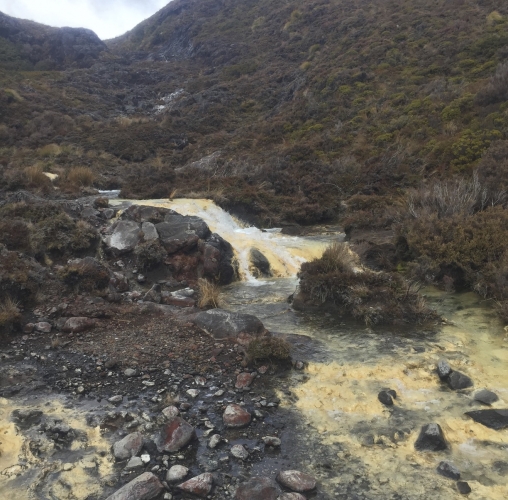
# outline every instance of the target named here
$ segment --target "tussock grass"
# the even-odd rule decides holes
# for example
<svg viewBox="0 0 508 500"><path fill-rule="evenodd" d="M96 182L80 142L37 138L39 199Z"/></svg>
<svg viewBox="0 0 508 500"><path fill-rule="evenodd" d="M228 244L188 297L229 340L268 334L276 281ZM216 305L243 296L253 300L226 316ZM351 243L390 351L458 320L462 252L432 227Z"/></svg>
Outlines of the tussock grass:
<svg viewBox="0 0 508 500"><path fill-rule="evenodd" d="M289 361L291 359L290 350L290 344L285 339L271 336L265 336L253 339L249 344L246 351L246 361L249 363L264 360L275 362Z"/></svg>
<svg viewBox="0 0 508 500"><path fill-rule="evenodd" d="M21 314L19 308L19 304L15 301L10 298L6 298L0 305L0 329L7 328L17 323L21 320Z"/></svg>
<svg viewBox="0 0 508 500"><path fill-rule="evenodd" d="M211 282L202 278L198 280L198 306L201 308L209 307L214 308L220 307L221 301L221 293L220 286L216 283Z"/></svg>
<svg viewBox="0 0 508 500"><path fill-rule="evenodd" d="M95 175L91 169L87 167L75 167L70 169L67 175L67 181L71 184L79 186L88 187L92 185L95 179Z"/></svg>
<svg viewBox="0 0 508 500"><path fill-rule="evenodd" d="M36 164L31 166L24 169L24 172L28 181L29 185L33 187L43 187L48 186L51 182L49 178L44 174L43 167L40 165Z"/></svg>

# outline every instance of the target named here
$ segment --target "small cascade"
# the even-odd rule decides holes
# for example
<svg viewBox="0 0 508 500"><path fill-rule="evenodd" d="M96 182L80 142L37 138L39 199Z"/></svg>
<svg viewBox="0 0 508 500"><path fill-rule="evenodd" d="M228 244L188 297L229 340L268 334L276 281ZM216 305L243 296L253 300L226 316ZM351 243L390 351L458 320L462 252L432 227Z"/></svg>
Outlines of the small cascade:
<svg viewBox="0 0 508 500"><path fill-rule="evenodd" d="M321 256L326 246L330 243L330 239L322 238L295 237L284 235L274 230L263 231L255 227L248 227L210 200L198 199L169 199L167 200L144 200L136 201L137 204L171 209L183 215L190 215L202 218L208 225L212 232L216 232L231 244L235 250L239 265L239 269L243 279L252 283L261 283L253 275L249 256L251 249L256 248L268 259L273 275L277 277L294 277L298 272L302 263Z"/></svg>

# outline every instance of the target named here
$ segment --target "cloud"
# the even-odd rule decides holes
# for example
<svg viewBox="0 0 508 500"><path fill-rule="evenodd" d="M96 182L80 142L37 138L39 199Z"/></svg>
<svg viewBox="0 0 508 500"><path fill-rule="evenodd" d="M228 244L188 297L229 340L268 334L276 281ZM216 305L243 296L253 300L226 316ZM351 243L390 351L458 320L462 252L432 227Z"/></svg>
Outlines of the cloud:
<svg viewBox="0 0 508 500"><path fill-rule="evenodd" d="M95 31L101 39L109 39L120 35L131 29L140 22L153 14L167 4L171 0L0 0L0 11L12 16L30 20L56 27L68 26L73 27L84 27Z"/></svg>

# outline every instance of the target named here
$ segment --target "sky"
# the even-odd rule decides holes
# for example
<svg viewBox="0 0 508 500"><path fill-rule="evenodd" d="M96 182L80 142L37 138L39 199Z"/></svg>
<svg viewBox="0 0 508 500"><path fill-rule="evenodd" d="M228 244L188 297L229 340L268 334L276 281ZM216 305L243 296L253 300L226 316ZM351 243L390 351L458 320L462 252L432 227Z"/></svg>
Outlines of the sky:
<svg viewBox="0 0 508 500"><path fill-rule="evenodd" d="M170 0L0 0L0 11L11 16L34 21L44 24L57 27L84 27L92 30L103 40L118 36L126 32L170 2Z"/></svg>

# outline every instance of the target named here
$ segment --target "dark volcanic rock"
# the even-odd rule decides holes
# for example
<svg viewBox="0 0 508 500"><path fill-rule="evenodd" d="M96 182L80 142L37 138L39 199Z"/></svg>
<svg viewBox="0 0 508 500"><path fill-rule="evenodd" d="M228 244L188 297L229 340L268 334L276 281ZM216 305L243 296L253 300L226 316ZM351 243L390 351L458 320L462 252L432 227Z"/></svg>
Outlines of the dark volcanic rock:
<svg viewBox="0 0 508 500"><path fill-rule="evenodd" d="M213 484L213 478L212 474L208 473L204 473L193 478L183 483L178 486L181 490L186 491L192 494L203 498L207 496L210 492L212 488Z"/></svg>
<svg viewBox="0 0 508 500"><path fill-rule="evenodd" d="M437 451L444 450L448 447L443 433L441 428L438 424L434 423L430 423L423 426L417 439L415 443L415 449L419 451Z"/></svg>
<svg viewBox="0 0 508 500"><path fill-rule="evenodd" d="M140 241L141 231L140 224L136 222L128 220L119 220L113 224L110 230L112 232L105 237L104 241L109 250L118 255L132 251Z"/></svg>
<svg viewBox="0 0 508 500"><path fill-rule="evenodd" d="M17 409L12 412L11 417L18 427L22 429L27 429L31 427L40 423L43 412L38 410L33 410Z"/></svg>
<svg viewBox="0 0 508 500"><path fill-rule="evenodd" d="M265 330L261 321L253 315L237 313L233 313L222 309L212 309L197 314L192 320L196 325L218 339L229 337L235 337L241 333L246 333L256 335L263 333Z"/></svg>
<svg viewBox="0 0 508 500"><path fill-rule="evenodd" d="M495 402L499 399L497 395L493 392L486 389L485 389L478 391L474 396L474 400L490 406L491 404Z"/></svg>
<svg viewBox="0 0 508 500"><path fill-rule="evenodd" d="M196 437L195 430L192 426L180 417L175 417L170 423L165 426L161 433L158 445L160 451L174 452L179 450L185 446Z"/></svg>
<svg viewBox="0 0 508 500"><path fill-rule="evenodd" d="M249 259L253 267L257 270L260 275L268 277L272 275L269 261L264 254L257 249L256 248L252 248L249 255Z"/></svg>
<svg viewBox="0 0 508 500"><path fill-rule="evenodd" d="M314 490L316 487L316 481L314 477L308 474L295 470L288 470L286 471L280 471L276 478L279 483L287 488L297 492L305 492Z"/></svg>
<svg viewBox="0 0 508 500"><path fill-rule="evenodd" d="M393 406L393 402L392 395L387 391L384 390L379 392L378 396L378 400L383 404L387 406Z"/></svg>
<svg viewBox="0 0 508 500"><path fill-rule="evenodd" d="M214 232L201 246L203 269L203 276L217 281L223 285L231 283L236 278L237 270L233 264L234 260L234 252L230 243Z"/></svg>
<svg viewBox="0 0 508 500"><path fill-rule="evenodd" d="M460 472L452 463L445 461L441 461L437 467L437 471L440 475L456 480L460 479Z"/></svg>
<svg viewBox="0 0 508 500"><path fill-rule="evenodd" d="M155 226L163 245L169 254L175 253L179 251L189 251L196 247L199 240L205 239L210 235L210 231L206 223L198 217L192 216L183 216L176 213L165 215L164 222L159 223Z"/></svg>
<svg viewBox="0 0 508 500"><path fill-rule="evenodd" d="M472 491L468 483L464 481L458 481L457 484L457 488L460 493L464 495L466 495L470 493Z"/></svg>
<svg viewBox="0 0 508 500"><path fill-rule="evenodd" d="M439 376L441 380L445 380L452 372L452 370L447 360L443 359L442 359L438 361L437 366L437 371Z"/></svg>
<svg viewBox="0 0 508 500"><path fill-rule="evenodd" d="M108 497L106 500L151 500L157 498L164 489L164 487L157 477L153 474L149 472L145 472L130 482Z"/></svg>
<svg viewBox="0 0 508 500"><path fill-rule="evenodd" d="M266 477L253 477L246 482L241 484L237 489L235 493L235 500L277 500L277 489L274 482L270 479Z"/></svg>
<svg viewBox="0 0 508 500"><path fill-rule="evenodd" d="M457 371L452 371L452 372L447 379L447 382L450 388L454 390L464 389L473 386L473 381L469 377L462 373Z"/></svg>
<svg viewBox="0 0 508 500"><path fill-rule="evenodd" d="M485 410L478 410L464 413L475 421L489 428L496 430L500 430L508 427L508 409L487 409Z"/></svg>
<svg viewBox="0 0 508 500"><path fill-rule="evenodd" d="M73 317L68 319L67 319L62 329L65 332L79 333L87 330L92 329L96 326L96 320L92 318L82 317Z"/></svg>

